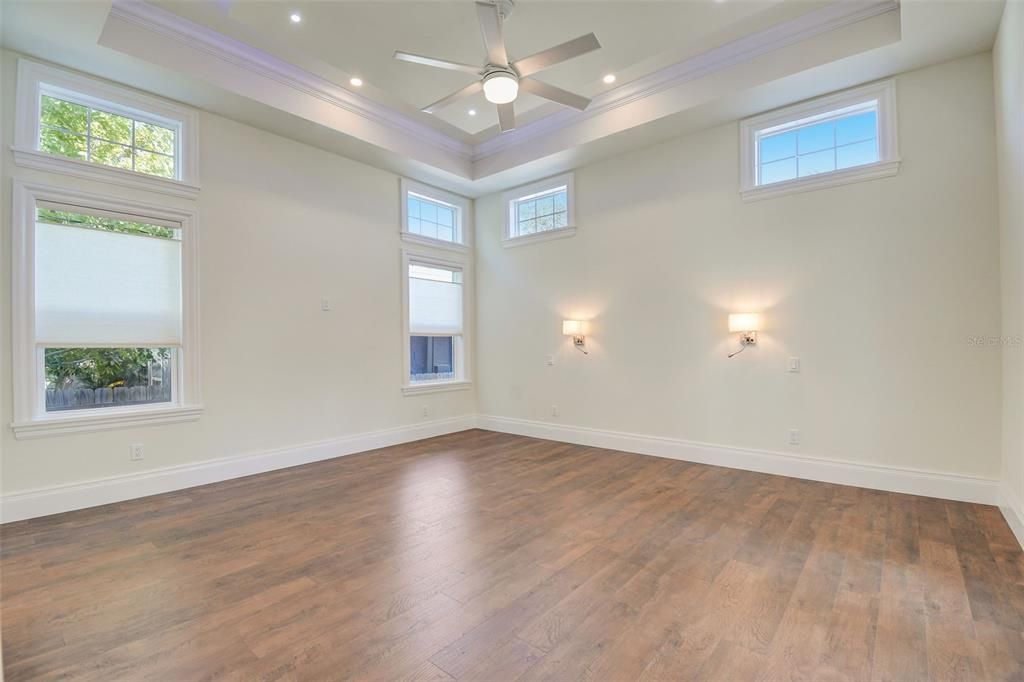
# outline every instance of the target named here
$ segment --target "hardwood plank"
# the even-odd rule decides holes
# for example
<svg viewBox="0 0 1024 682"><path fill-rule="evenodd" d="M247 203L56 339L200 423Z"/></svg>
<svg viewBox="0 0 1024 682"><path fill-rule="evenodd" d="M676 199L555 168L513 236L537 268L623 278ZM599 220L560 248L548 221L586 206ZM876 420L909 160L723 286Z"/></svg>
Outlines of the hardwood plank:
<svg viewBox="0 0 1024 682"><path fill-rule="evenodd" d="M172 493L0 526L0 593L5 680L43 679L416 680L738 680L1019 680L1024 678L1024 555L996 508L864 490L475 430Z"/></svg>

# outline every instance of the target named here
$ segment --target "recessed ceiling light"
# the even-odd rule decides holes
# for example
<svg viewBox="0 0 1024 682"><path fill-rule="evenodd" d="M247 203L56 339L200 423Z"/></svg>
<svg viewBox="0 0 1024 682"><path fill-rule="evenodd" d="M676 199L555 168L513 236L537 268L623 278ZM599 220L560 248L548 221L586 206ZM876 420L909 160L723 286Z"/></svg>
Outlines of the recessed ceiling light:
<svg viewBox="0 0 1024 682"><path fill-rule="evenodd" d="M300 23L302 19L301 15L297 12L294 12L290 14L290 21L293 23Z"/></svg>
<svg viewBox="0 0 1024 682"><path fill-rule="evenodd" d="M475 109L471 109L469 110L468 111L468 115L471 116L475 116L477 113Z"/></svg>
<svg viewBox="0 0 1024 682"><path fill-rule="evenodd" d="M350 84L354 86L358 87L363 85L363 80L357 77L354 77L350 79Z"/></svg>
<svg viewBox="0 0 1024 682"><path fill-rule="evenodd" d="M602 79L605 84L611 84L615 82L617 77L613 74L606 74Z"/></svg>

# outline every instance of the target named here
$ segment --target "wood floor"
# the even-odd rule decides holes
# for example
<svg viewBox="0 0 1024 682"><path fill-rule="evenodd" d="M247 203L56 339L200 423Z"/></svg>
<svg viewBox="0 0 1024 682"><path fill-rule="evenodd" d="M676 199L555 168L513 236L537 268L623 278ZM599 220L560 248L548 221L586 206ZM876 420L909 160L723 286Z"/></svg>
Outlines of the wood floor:
<svg viewBox="0 0 1024 682"><path fill-rule="evenodd" d="M472 431L165 495L2 527L2 637L6 680L70 678L89 680L516 680L979 680L1024 679L1024 556L996 508L810 482L486 432Z"/></svg>

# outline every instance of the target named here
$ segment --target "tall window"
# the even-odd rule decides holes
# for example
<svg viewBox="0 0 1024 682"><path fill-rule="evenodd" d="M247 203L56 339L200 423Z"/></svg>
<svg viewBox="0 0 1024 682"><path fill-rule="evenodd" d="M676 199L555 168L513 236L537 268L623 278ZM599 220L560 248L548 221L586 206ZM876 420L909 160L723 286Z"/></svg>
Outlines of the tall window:
<svg viewBox="0 0 1024 682"><path fill-rule="evenodd" d="M565 174L507 192L503 196L506 210L504 244L508 246L564 236L571 236L575 231L573 203L574 199L573 174Z"/></svg>
<svg viewBox="0 0 1024 682"><path fill-rule="evenodd" d="M400 186L401 198L401 235L406 241L459 251L466 251L471 230L470 205L468 200L460 196L405 179L403 179Z"/></svg>
<svg viewBox="0 0 1024 682"><path fill-rule="evenodd" d="M133 220L125 220L38 206L35 228L35 332L37 348L43 357L44 411L49 412L172 402L176 382L172 373L181 345L181 230Z"/></svg>
<svg viewBox="0 0 1024 682"><path fill-rule="evenodd" d="M189 212L145 215L146 208L82 195L78 192L16 184L16 253L27 255L16 260L16 319L19 323L16 347L16 435L38 435L67 429L82 419L132 422L152 417L153 410L173 411L196 403L197 393L194 266L194 219Z"/></svg>
<svg viewBox="0 0 1024 682"><path fill-rule="evenodd" d="M442 386L463 383L467 378L465 354L465 274L463 265L427 257L406 255L405 264L405 291L407 304L406 383L407 388Z"/></svg>
<svg viewBox="0 0 1024 682"><path fill-rule="evenodd" d="M741 123L742 191L744 198L756 198L890 175L898 171L895 116L895 92L892 80L821 98L749 119Z"/></svg>

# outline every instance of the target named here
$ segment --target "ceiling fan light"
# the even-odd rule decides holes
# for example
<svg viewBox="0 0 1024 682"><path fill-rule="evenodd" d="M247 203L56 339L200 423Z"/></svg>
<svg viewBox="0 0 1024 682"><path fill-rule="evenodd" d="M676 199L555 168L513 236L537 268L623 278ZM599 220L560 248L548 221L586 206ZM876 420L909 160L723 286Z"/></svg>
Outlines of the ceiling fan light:
<svg viewBox="0 0 1024 682"><path fill-rule="evenodd" d="M485 77L483 83L483 87L485 98L490 102L496 104L503 104L512 102L516 99L519 87L518 80L511 74L503 72L496 72Z"/></svg>

